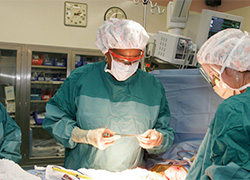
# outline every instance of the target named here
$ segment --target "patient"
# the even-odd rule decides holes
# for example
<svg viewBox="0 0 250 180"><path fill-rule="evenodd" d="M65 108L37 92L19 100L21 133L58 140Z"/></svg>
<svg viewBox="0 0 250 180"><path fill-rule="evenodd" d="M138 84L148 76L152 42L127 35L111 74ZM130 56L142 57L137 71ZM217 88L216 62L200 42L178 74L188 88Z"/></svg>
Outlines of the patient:
<svg viewBox="0 0 250 180"><path fill-rule="evenodd" d="M21 131L17 124L16 123L8 114L4 106L0 103L0 159L8 159L13 161L17 163L20 161L21 157L20 151L21 141Z"/></svg>
<svg viewBox="0 0 250 180"><path fill-rule="evenodd" d="M216 34L204 43L197 55L197 58L207 76L207 78L213 87L216 93L225 99L219 106L213 119L209 127L202 143L199 148L198 153L191 167L188 175L186 179L194 180L203 179L250 179L250 119L250 38L248 34L236 29L226 29Z"/></svg>

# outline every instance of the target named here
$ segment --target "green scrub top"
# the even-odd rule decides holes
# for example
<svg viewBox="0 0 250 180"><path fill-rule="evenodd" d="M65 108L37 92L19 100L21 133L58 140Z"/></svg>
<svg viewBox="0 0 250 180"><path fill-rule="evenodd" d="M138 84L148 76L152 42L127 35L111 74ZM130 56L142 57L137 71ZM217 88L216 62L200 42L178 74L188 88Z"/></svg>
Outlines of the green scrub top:
<svg viewBox="0 0 250 180"><path fill-rule="evenodd" d="M199 148L197 156L193 164L192 164L186 180L213 179L227 179L225 180L234 179L245 179L247 174L249 174L250 170L250 101L250 88L247 88L246 92L239 95L232 96L224 101L219 105L215 115L201 144Z"/></svg>
<svg viewBox="0 0 250 180"><path fill-rule="evenodd" d="M4 106L0 103L0 159L8 159L13 161L17 163L21 160L22 157L20 153L21 139L21 131L19 127L16 123L8 114Z"/></svg>
<svg viewBox="0 0 250 180"><path fill-rule="evenodd" d="M166 151L172 145L174 137L174 130L169 126L170 120L170 113L163 85L152 75L138 69L135 75L124 81L116 81L111 74L104 71L105 62L97 62L99 63L89 64L75 69L59 89L54 97L47 103L46 110L46 115L43 124L43 128L49 132L55 139L66 147L64 167L74 169L84 168L99 169L103 169L111 171L119 171L138 166L142 164L144 151L138 144L138 140L134 137L123 137L118 140L111 146L104 150L100 150L89 144L76 143L72 140L71 135L73 128L78 127L85 130L96 129L105 126L117 133L128 134L143 134L146 130L154 128L165 136L162 144L146 151L151 154L158 154Z"/></svg>

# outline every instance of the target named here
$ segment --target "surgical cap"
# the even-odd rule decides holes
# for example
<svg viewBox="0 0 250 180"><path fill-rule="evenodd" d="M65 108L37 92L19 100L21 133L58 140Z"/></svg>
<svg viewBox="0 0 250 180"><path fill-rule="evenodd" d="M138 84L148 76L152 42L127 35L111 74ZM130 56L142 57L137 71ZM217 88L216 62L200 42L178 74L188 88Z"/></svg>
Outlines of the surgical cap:
<svg viewBox="0 0 250 180"><path fill-rule="evenodd" d="M108 49L139 49L143 50L147 44L148 42L149 37L147 33L143 27L138 23L134 21L125 19L112 19L108 21L104 21L104 24L100 26L97 33L96 46L101 49L102 53L104 54L108 52Z"/></svg>
<svg viewBox="0 0 250 180"><path fill-rule="evenodd" d="M243 72L244 71L250 70L250 38L247 32L243 33L241 30L237 29L233 29L229 28L221 31L217 33L207 40L202 46L197 54L197 58L199 63L201 64L205 63L219 65L231 68L235 70Z"/></svg>

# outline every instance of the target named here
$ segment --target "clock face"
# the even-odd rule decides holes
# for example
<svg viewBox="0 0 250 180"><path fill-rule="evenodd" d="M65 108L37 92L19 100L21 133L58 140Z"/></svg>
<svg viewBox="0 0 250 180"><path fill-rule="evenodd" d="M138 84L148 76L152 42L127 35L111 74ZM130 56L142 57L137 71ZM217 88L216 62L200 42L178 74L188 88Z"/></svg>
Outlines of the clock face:
<svg viewBox="0 0 250 180"><path fill-rule="evenodd" d="M87 4L83 3L67 2L65 2L64 20L64 24L70 26L77 26L86 27L87 25Z"/></svg>
<svg viewBox="0 0 250 180"><path fill-rule="evenodd" d="M120 8L118 7L112 7L110 8L106 11L104 16L104 20L109 20L111 18L126 19L127 19L126 13Z"/></svg>

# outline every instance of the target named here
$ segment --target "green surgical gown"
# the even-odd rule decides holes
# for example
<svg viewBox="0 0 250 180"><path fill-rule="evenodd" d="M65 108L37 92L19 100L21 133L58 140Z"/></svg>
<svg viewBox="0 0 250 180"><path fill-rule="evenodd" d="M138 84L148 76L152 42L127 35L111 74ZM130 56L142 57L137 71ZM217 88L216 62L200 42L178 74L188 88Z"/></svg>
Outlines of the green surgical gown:
<svg viewBox="0 0 250 180"><path fill-rule="evenodd" d="M202 143L199 148L197 156L194 162L191 167L188 175L186 179L188 180L211 179L219 180L223 179L227 180L232 179L246 179L246 174L250 174L250 88L247 88L246 92L242 94L233 96L227 99L219 105L213 120L212 121Z"/></svg>
<svg viewBox="0 0 250 180"><path fill-rule="evenodd" d="M4 106L0 103L0 159L8 159L13 161L17 163L21 160L20 148L21 144L21 131L19 127L16 123L8 114Z"/></svg>
<svg viewBox="0 0 250 180"><path fill-rule="evenodd" d="M43 128L47 130L55 139L66 147L64 167L75 169L84 168L103 169L111 171L119 171L138 166L142 164L144 151L138 146L138 140L134 137L123 137L115 142L113 145L104 150L100 150L89 144L76 143L72 140L71 135L73 128L78 127L85 130L96 129L106 126L117 133L128 134L140 134L145 132L146 130L154 128L165 136L162 144L146 151L151 154L158 154L166 151L172 145L174 137L173 129L169 127L170 119L170 113L163 85L154 76L138 69L135 75L124 81L116 81L111 74L104 71L105 62L97 62L99 63L90 64L75 69L59 89L54 97L50 99L46 107L46 115L43 124Z"/></svg>

